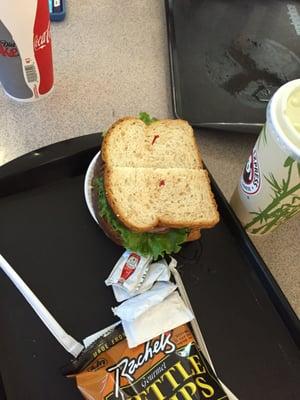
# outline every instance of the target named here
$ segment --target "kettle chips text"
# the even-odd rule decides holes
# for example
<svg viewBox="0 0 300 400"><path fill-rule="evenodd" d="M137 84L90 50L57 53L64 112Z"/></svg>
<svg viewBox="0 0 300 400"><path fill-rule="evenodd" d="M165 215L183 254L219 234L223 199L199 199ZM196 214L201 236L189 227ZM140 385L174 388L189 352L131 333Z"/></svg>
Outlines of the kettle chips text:
<svg viewBox="0 0 300 400"><path fill-rule="evenodd" d="M219 383L210 371L204 360L199 354L184 355L178 358L179 351L171 340L171 332L167 335L163 335L158 339L153 342L147 342L143 353L139 354L136 358L124 358L117 364L107 369L108 373L114 371L115 375L115 383L114 392L106 396L106 400L113 400L118 399L125 400L180 400L207 399L216 400L227 399ZM160 352L164 353L166 357L162 359L142 376L138 378L134 377L135 372L147 362ZM121 378L125 378L128 384L121 386ZM196 351L195 345L190 348ZM176 352L176 358L171 354Z"/></svg>

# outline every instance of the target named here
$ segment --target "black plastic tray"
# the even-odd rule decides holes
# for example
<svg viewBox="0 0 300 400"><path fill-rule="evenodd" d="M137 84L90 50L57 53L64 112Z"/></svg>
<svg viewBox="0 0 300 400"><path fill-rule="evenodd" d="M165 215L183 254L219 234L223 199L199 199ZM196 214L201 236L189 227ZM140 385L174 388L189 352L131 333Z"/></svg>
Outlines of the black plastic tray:
<svg viewBox="0 0 300 400"><path fill-rule="evenodd" d="M67 331L79 340L115 321L110 307L115 304L112 291L104 286L104 281L123 250L110 241L92 219L85 204L83 192L84 174L92 158L99 149L101 135L93 134L53 145L22 157L0 168L0 251L8 260ZM212 182L221 215L221 222L212 230L203 231L201 240L186 245L177 258L182 266L180 270L215 366L221 378L241 400L263 399L267 400L300 399L300 392L299 321L262 260L238 222L216 184ZM26 400L81 399L73 381L65 378L60 374L60 368L71 358L51 335L10 281L1 272L0 285L0 369L7 400Z"/></svg>
<svg viewBox="0 0 300 400"><path fill-rule="evenodd" d="M166 8L174 111L176 116L188 120L192 125L251 132L258 132L265 121L265 109L268 101L279 86L300 76L299 18L300 14L300 2L284 0L165 0Z"/></svg>

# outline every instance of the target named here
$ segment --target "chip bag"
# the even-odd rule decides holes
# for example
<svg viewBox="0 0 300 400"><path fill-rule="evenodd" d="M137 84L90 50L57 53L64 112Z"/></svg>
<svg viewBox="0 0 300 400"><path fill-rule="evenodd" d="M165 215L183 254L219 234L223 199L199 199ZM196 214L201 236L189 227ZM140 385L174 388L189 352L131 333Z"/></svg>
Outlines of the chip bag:
<svg viewBox="0 0 300 400"><path fill-rule="evenodd" d="M121 325L115 326L102 334L82 355L75 359L63 370L66 375L75 379L78 387L85 399L92 400L162 400L166 399L175 400L209 399L214 400L228 399L218 379L196 343L195 339L188 325L184 324L149 341L132 349L128 348L126 339Z"/></svg>

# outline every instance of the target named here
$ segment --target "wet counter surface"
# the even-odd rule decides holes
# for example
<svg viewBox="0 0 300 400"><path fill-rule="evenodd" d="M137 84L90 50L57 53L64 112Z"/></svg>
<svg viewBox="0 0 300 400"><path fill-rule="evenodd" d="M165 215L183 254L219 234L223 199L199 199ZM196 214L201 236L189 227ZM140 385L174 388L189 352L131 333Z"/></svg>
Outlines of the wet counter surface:
<svg viewBox="0 0 300 400"><path fill-rule="evenodd" d="M158 118L172 117L172 107L164 3L159 0L125 0L121 2L115 2L111 0L78 2L69 0L66 21L52 24L52 29L55 75L55 88L51 95L39 102L30 104L20 104L12 101L0 90L0 165L30 151L58 141L99 131L104 130L117 118L126 115L136 115L141 111L146 111ZM253 239L257 248L296 312L300 316L300 250L298 244L300 233L300 218L296 217L266 237ZM203 129L196 132L205 163L225 195L229 199L235 187L244 164L255 141L255 135L207 130Z"/></svg>

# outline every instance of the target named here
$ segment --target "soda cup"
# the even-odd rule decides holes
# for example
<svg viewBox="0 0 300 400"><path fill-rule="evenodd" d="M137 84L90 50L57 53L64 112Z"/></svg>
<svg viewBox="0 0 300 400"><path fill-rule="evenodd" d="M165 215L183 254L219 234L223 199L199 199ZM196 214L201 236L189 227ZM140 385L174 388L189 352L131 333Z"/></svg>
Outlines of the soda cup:
<svg viewBox="0 0 300 400"><path fill-rule="evenodd" d="M279 88L272 98L268 105L266 122L259 136L241 176L240 181L230 201L231 205L247 232L254 235L262 235L270 232L282 223L293 217L300 212L300 78L286 84Z"/></svg>
<svg viewBox="0 0 300 400"><path fill-rule="evenodd" d="M49 7L48 0L11 0L0 0L0 80L7 95L16 100L29 102L37 100L48 94L53 89L53 69L50 24Z"/></svg>

